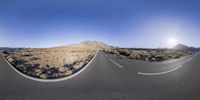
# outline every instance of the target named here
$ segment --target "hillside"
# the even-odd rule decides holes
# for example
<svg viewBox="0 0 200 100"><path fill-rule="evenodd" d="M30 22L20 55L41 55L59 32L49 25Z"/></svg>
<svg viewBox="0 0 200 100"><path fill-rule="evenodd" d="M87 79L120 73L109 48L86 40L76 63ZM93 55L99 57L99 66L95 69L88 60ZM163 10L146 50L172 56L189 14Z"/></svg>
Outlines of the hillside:
<svg viewBox="0 0 200 100"><path fill-rule="evenodd" d="M87 46L88 47L92 47L100 50L109 49L112 47L108 45L107 44L100 41L83 41L85 42L81 42L79 45Z"/></svg>
<svg viewBox="0 0 200 100"><path fill-rule="evenodd" d="M200 51L200 48L191 47L181 44L176 45L173 49L177 50L186 51L190 51L195 52Z"/></svg>
<svg viewBox="0 0 200 100"><path fill-rule="evenodd" d="M67 47L68 48L83 48L87 49L100 50L109 49L112 47L108 45L107 44L100 41L84 41L82 42L81 42L77 44L73 44L65 46L61 46L65 48Z"/></svg>
<svg viewBox="0 0 200 100"><path fill-rule="evenodd" d="M111 47L104 43L99 41L85 41L80 43L63 46L54 47L48 48L34 48L14 50L6 52L4 52L4 55L9 62L20 71L28 75L35 77L46 79L58 78L67 76L72 74L76 72L82 68L94 57L95 53L99 50L110 49Z"/></svg>
<svg viewBox="0 0 200 100"><path fill-rule="evenodd" d="M75 44L67 45L48 48L34 48L8 49L8 51L3 51L5 58L17 69L23 73L24 73L30 76L45 79L50 79L59 78L63 77L68 76L76 72L82 68L93 58L97 51L102 50L110 54L113 54L117 56L121 56L129 58L129 59L147 61L161 61L179 58L183 56L190 55L199 50L198 48L189 47L181 44L178 45L172 49L152 49L130 48L121 48L110 46L105 43L98 41L85 41Z"/></svg>
<svg viewBox="0 0 200 100"><path fill-rule="evenodd" d="M3 50L9 50L9 51L23 49L21 48L16 48L4 47L0 47L0 51Z"/></svg>

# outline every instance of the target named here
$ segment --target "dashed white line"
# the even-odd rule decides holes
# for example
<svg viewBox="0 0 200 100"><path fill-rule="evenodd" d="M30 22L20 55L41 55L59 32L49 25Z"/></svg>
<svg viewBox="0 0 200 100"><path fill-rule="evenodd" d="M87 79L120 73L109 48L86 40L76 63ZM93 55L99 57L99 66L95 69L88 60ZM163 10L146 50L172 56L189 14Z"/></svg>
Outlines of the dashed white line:
<svg viewBox="0 0 200 100"><path fill-rule="evenodd" d="M168 73L176 70L182 67L184 65L181 65L173 69L167 71L155 73L148 73L138 72L138 74L143 75L159 75Z"/></svg>
<svg viewBox="0 0 200 100"><path fill-rule="evenodd" d="M109 58L110 61L118 66L118 67L123 68L123 66L122 66L111 59Z"/></svg>

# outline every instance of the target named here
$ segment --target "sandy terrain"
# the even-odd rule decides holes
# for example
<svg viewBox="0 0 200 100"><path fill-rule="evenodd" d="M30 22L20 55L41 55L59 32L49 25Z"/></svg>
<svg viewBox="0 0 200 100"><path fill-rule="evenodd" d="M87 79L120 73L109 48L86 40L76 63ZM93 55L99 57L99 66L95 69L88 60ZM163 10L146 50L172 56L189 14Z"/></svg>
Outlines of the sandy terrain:
<svg viewBox="0 0 200 100"><path fill-rule="evenodd" d="M100 42L96 41L86 41L88 42L83 42L79 44L75 44L66 46L55 47L49 48L40 48L24 49L20 50L8 51L8 53L4 53L4 55L9 62L15 67L22 72L28 75L39 78L46 79L60 78L63 77L68 76L76 72L85 66L94 56L97 51L100 50L104 49L104 45L106 45Z"/></svg>
<svg viewBox="0 0 200 100"><path fill-rule="evenodd" d="M3 51L3 53L5 57L8 61L9 62L20 71L28 75L39 78L46 79L52 79L59 78L71 75L76 72L78 71L90 62L90 61L99 50L103 50L108 53L113 54L117 56L121 56L129 58L129 59L145 61L161 61L173 59L177 59L184 56L193 54L195 52L189 51L185 51L170 49L144 49L124 48L112 47L102 42L96 41L86 41L78 44L74 44L65 46L54 47L50 48L39 48L19 49L8 51Z"/></svg>

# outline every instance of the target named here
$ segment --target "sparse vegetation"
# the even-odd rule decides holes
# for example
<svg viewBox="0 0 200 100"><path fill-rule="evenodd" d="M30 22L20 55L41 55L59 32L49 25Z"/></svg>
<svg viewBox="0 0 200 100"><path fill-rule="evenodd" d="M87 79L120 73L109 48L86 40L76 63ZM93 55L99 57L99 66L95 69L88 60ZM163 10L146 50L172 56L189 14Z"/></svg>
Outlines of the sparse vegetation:
<svg viewBox="0 0 200 100"><path fill-rule="evenodd" d="M120 55L129 56L130 56L131 52L127 49L117 49L117 51L118 51Z"/></svg>
<svg viewBox="0 0 200 100"><path fill-rule="evenodd" d="M103 51L106 52L110 54L113 54L119 56L120 55L118 51L113 49L111 50L107 50Z"/></svg>
<svg viewBox="0 0 200 100"><path fill-rule="evenodd" d="M8 54L11 53L7 50L3 50L2 53L4 54Z"/></svg>
<svg viewBox="0 0 200 100"><path fill-rule="evenodd" d="M85 45L79 44L77 45L63 46L59 47L47 48L37 48L39 49L31 48L25 49L13 50L12 52L6 51L2 51L2 52L8 61L9 62L20 71L30 76L31 76L43 79L51 79L60 78L71 75L72 74L76 72L82 68L93 58L95 54L98 49L95 48L89 45Z"/></svg>
<svg viewBox="0 0 200 100"><path fill-rule="evenodd" d="M195 52L188 51L184 51L169 49L134 49L128 48L130 49L124 48L114 48L114 49L106 51L105 52L119 56L124 56L130 59L137 60L148 61L152 62L153 61L161 61L173 59L177 59L184 56L189 55L194 53Z"/></svg>
<svg viewBox="0 0 200 100"><path fill-rule="evenodd" d="M24 53L26 54L22 54L22 56L32 56L32 54L28 53ZM27 52L29 52L28 50Z"/></svg>
<svg viewBox="0 0 200 100"><path fill-rule="evenodd" d="M15 59L11 58L8 58L8 62L11 62L9 63L14 64L15 63Z"/></svg>
<svg viewBox="0 0 200 100"><path fill-rule="evenodd" d="M117 56L121 56L129 58L129 59L147 61L162 61L171 59L175 59L188 55L192 54L195 52L166 49L143 49L121 48L117 48L111 47L103 43L97 41L93 42L89 41L90 42L83 42L79 44L74 45L64 46L49 48L27 48L12 50L12 52L5 50L2 51L3 54L8 61L9 62L20 71L28 75L39 78L44 79L51 79L60 78L71 75L79 70L89 63L89 62L94 56L97 51L101 50L110 54Z"/></svg>

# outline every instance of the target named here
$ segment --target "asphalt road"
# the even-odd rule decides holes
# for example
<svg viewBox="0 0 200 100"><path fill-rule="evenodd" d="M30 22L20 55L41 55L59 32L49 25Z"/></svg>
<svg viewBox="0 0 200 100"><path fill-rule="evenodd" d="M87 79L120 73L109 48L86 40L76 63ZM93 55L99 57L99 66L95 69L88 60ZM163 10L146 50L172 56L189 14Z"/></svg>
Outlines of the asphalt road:
<svg viewBox="0 0 200 100"><path fill-rule="evenodd" d="M133 61L125 58L121 58L106 54L102 52L99 52L90 65L82 72L76 76L70 79L64 81L47 83L48 82L40 82L28 79L20 75L13 70L5 61L1 55L0 58L0 100L200 100L200 53L191 56L187 56L177 60L171 60L163 62L153 62L153 63L138 61Z"/></svg>

